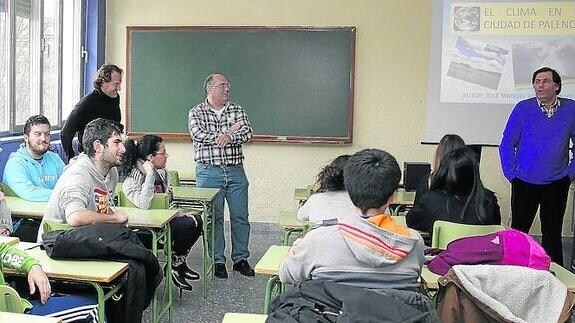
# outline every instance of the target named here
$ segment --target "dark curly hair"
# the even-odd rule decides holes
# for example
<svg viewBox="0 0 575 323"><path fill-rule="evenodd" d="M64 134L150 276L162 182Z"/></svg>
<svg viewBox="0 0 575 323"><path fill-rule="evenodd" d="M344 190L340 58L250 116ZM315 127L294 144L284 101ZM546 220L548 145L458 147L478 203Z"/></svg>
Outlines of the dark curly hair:
<svg viewBox="0 0 575 323"><path fill-rule="evenodd" d="M351 155L341 155L336 158L329 164L322 168L320 172L317 176L316 182L317 192L340 191L345 191L344 181L343 174L343 170L345 167L350 156Z"/></svg>

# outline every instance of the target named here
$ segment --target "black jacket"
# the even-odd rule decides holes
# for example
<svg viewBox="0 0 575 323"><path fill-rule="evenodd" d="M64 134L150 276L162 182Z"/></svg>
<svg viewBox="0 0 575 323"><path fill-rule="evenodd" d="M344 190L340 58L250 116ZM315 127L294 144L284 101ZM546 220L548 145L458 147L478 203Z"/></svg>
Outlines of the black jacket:
<svg viewBox="0 0 575 323"><path fill-rule="evenodd" d="M61 259L93 258L128 262L129 266L124 296L119 304L109 302L111 306L106 306L107 321L112 322L141 322L143 312L149 305L153 297L156 288L161 281L163 276L156 258L151 251L143 246L135 233L122 224L103 223L83 226L65 231L54 231L42 234L43 244L50 258Z"/></svg>
<svg viewBox="0 0 575 323"><path fill-rule="evenodd" d="M442 220L464 224L483 225L501 224L501 219L500 208L496 196L489 190L485 189L484 194L485 197L484 202L486 217L483 221L478 218L475 207L472 204L468 206L462 218L461 213L465 204L465 200L456 197L446 192L430 190L426 192L416 200L414 207L406 214L406 223L408 227L421 231L428 232L431 236L435 220Z"/></svg>
<svg viewBox="0 0 575 323"><path fill-rule="evenodd" d="M338 322L342 323L351 322L423 322L430 323L439 321L432 302L424 295L414 291L391 290L381 290L375 291L324 280L308 280L282 294L271 303L271 311L265 323L326 322Z"/></svg>

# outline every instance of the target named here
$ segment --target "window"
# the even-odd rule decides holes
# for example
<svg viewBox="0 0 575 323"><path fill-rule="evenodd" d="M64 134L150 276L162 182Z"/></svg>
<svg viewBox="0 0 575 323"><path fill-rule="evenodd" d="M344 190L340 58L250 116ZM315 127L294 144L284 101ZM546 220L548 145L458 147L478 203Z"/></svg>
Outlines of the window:
<svg viewBox="0 0 575 323"><path fill-rule="evenodd" d="M83 60L81 56L82 32L82 7L85 0L0 0L0 135L20 133L26 119L32 114L44 114L55 127L61 126L69 113L74 103L80 99L82 85L81 74Z"/></svg>

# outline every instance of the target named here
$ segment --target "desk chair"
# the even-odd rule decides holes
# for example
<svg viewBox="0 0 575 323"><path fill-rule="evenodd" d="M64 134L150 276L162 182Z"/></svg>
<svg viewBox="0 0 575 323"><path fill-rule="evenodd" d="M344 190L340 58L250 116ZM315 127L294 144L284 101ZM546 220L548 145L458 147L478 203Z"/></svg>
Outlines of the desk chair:
<svg viewBox="0 0 575 323"><path fill-rule="evenodd" d="M463 224L440 220L434 222L433 230L431 247L436 248L445 249L450 242L459 238L478 235L482 235L506 229L501 225L475 225Z"/></svg>
<svg viewBox="0 0 575 323"><path fill-rule="evenodd" d="M24 313L24 311L32 308L32 305L26 300L21 298L15 289L7 285L4 285L3 278L1 278L2 282L2 285L0 285L0 312Z"/></svg>
<svg viewBox="0 0 575 323"><path fill-rule="evenodd" d="M169 181L171 186L181 186L179 175L178 171L172 171L174 170L166 172L168 173Z"/></svg>

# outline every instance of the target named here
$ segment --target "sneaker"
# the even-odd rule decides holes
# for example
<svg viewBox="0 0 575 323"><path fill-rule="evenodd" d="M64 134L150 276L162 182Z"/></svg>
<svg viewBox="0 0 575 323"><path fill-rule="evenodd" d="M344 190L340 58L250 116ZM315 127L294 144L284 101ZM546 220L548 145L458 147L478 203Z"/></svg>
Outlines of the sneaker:
<svg viewBox="0 0 575 323"><path fill-rule="evenodd" d="M255 276L255 273L253 268L249 265L248 261L244 259L233 264L233 270L240 272L242 275L247 276Z"/></svg>
<svg viewBox="0 0 575 323"><path fill-rule="evenodd" d="M228 275L225 264L223 263L216 263L215 266L214 275L219 278L228 278Z"/></svg>
<svg viewBox="0 0 575 323"><path fill-rule="evenodd" d="M181 290L185 290L190 291L194 288L189 284L185 278L185 273L181 270L176 269L172 268L171 273L173 280L173 284Z"/></svg>

